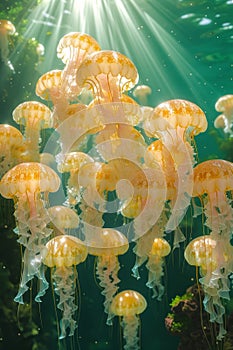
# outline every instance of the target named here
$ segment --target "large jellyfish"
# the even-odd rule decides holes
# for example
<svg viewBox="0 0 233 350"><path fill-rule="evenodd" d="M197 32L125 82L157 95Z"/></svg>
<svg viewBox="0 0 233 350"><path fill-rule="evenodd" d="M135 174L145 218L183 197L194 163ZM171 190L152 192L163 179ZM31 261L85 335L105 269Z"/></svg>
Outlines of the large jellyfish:
<svg viewBox="0 0 233 350"><path fill-rule="evenodd" d="M48 287L48 284L45 278L42 263L42 259L45 253L45 245L53 231L45 226L51 221L45 207L45 202L49 192L56 192L59 188L60 184L60 180L57 174L50 168L42 164L34 162L29 163L22 163L17 165L8 171L2 178L0 184L0 192L3 197L14 199L15 205L15 210L14 214L16 221L16 227L15 231L19 237L18 241L24 248L22 274L18 293L14 300L23 304L23 295L28 289L27 283L35 276L39 279L39 290L35 300L40 302L40 298Z"/></svg>
<svg viewBox="0 0 233 350"><path fill-rule="evenodd" d="M86 57L86 59L82 62L77 71L77 83L81 88L86 86L91 88L95 101L94 103L100 104L112 102L121 102L122 93L134 87L138 80L138 72L131 60L119 52L108 50L101 50L93 53Z"/></svg>
<svg viewBox="0 0 233 350"><path fill-rule="evenodd" d="M0 124L0 155L1 153L0 162L0 178L11 168L16 165L16 164L21 162L22 158L23 146L22 147L23 140L23 136L19 130L12 126L7 124Z"/></svg>
<svg viewBox="0 0 233 350"><path fill-rule="evenodd" d="M25 150L24 161L30 161L39 162L40 158L39 152L40 134L40 130L53 127L52 126L51 111L47 106L39 102L35 101L28 101L20 104L14 109L13 113L13 117L14 121L20 125L24 126Z"/></svg>
<svg viewBox="0 0 233 350"><path fill-rule="evenodd" d="M190 144L194 137L200 133L205 131L207 127L207 121L204 112L195 104L185 100L176 99L164 102L155 107L151 114L144 123L145 131L159 138L165 146L172 157L174 162L178 180L177 185L177 193L175 202L171 210L171 214L166 227L166 231L173 231L178 226L185 214L190 204L190 200L192 195L192 180L195 150Z"/></svg>
<svg viewBox="0 0 233 350"><path fill-rule="evenodd" d="M1 59L4 63L6 65L13 71L14 71L14 68L8 57L9 55L9 46L8 44L9 40L9 36L13 35L16 31L15 27L10 21L2 19L1 21L0 19L0 43Z"/></svg>
<svg viewBox="0 0 233 350"><path fill-rule="evenodd" d="M230 243L221 239L218 240L210 235L206 235L195 238L186 247L184 255L187 262L192 265L199 267L200 277L201 275L200 282L203 288L205 297L203 302L206 311L209 313L211 322L215 322L219 325L217 339L221 341L226 333L224 325L224 320L225 308L223 300L229 300L229 292L230 288L229 279L229 274L232 273L232 260L233 248Z"/></svg>
<svg viewBox="0 0 233 350"><path fill-rule="evenodd" d="M101 50L99 45L94 38L87 34L80 32L71 32L64 35L60 40L57 47L57 55L62 61L66 65L63 71L62 80L62 90L68 95L70 100L74 99L80 94L81 88L77 85L76 80L76 74L77 70L85 57L92 53Z"/></svg>
<svg viewBox="0 0 233 350"><path fill-rule="evenodd" d="M116 295L113 299L111 306L111 311L114 315L122 317L122 320L121 324L123 329L123 336L125 341L124 350L139 350L139 338L138 333L140 321L138 315L142 313L147 307L147 303L144 297L140 293L133 290L124 290Z"/></svg>
<svg viewBox="0 0 233 350"><path fill-rule="evenodd" d="M69 329L69 336L73 336L76 328L77 328L77 323L74 318L75 313L78 308L77 303L75 300L75 295L77 279L77 271L76 266L85 261L87 254L87 249L84 243L76 237L65 235L57 236L50 240L46 245L47 253L43 260L44 264L52 269L52 278L55 288L55 293L59 296L59 301L57 307L61 310L62 314L60 322L60 334L59 339L65 338L67 334L67 329Z"/></svg>
<svg viewBox="0 0 233 350"><path fill-rule="evenodd" d="M215 105L215 107L216 111L221 112L223 113L217 117L214 123L215 127L222 127L225 133L229 133L231 138L232 136L233 138L233 132L232 128L233 124L233 96L232 94L228 94L223 96L218 99Z"/></svg>
<svg viewBox="0 0 233 350"><path fill-rule="evenodd" d="M86 235L86 242L88 245L88 252L92 255L97 256L96 273L100 281L100 286L103 288L102 293L105 299L104 304L104 309L107 314L107 324L110 325L112 324L112 319L113 315L110 311L110 305L112 301L113 297L116 293L118 289L117 285L119 282L118 273L120 269L120 264L118 258L119 255L125 254L129 247L128 241L126 237L120 232L116 230L107 228L99 229L94 229L90 229Z"/></svg>

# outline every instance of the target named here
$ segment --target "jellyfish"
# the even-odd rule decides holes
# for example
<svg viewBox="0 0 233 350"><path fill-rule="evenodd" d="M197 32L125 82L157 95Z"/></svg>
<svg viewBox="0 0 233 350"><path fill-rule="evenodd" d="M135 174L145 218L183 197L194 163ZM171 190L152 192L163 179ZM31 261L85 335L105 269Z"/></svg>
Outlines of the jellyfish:
<svg viewBox="0 0 233 350"><path fill-rule="evenodd" d="M9 46L8 44L9 40L9 36L14 35L16 31L15 27L10 21L2 19L1 21L0 19L0 43L1 59L7 67L8 66L14 73L14 68L8 57L9 55Z"/></svg>
<svg viewBox="0 0 233 350"><path fill-rule="evenodd" d="M192 193L192 184L193 166L195 162L194 157L195 152L191 144L192 139L201 132L205 131L207 127L207 121L204 112L195 104L185 100L176 99L164 102L156 107L144 122L144 127L145 131L159 138L165 146L173 159L178 180L177 185L177 193L175 203L171 209L171 213L166 228L167 231L171 231L175 230L183 218L190 204Z"/></svg>
<svg viewBox="0 0 233 350"><path fill-rule="evenodd" d="M184 255L188 264L193 265L199 268L201 278L199 280L203 288L204 294L204 298L203 302L205 309L210 314L210 321L219 324L217 339L221 341L226 333L224 326L224 320L225 308L223 300L230 300L229 293L230 288L228 276L232 273L232 260L233 248L230 243L222 239L217 239L211 235L204 235L206 236L201 236L194 239L187 245Z"/></svg>
<svg viewBox="0 0 233 350"><path fill-rule="evenodd" d="M129 90L135 86L138 80L138 73L136 68L129 58L118 52L109 50L101 50L93 53L86 57L86 59L82 62L77 71L77 84L81 87L87 87L91 88L96 103L121 102L122 93Z"/></svg>
<svg viewBox="0 0 233 350"><path fill-rule="evenodd" d="M1 177L11 168L16 165L16 164L21 162L23 149L22 145L23 141L23 136L21 132L19 130L12 126L7 124L0 124L0 155L1 153L0 162L0 177Z"/></svg>
<svg viewBox="0 0 233 350"><path fill-rule="evenodd" d="M49 286L45 278L42 263L42 259L46 250L45 245L53 231L46 226L51 221L45 207L46 196L51 192L56 192L59 188L60 184L60 180L58 176L52 169L45 165L36 162L20 163L8 171L2 178L0 184L0 192L2 196L8 199L14 199L15 210L14 214L16 221L16 226L15 233L19 236L18 241L23 247L23 259L22 274L18 293L15 298L15 302L23 303L23 295L28 289L27 283L36 276L39 281L39 290L35 301L41 301L40 297L44 295L45 291Z"/></svg>
<svg viewBox="0 0 233 350"><path fill-rule="evenodd" d="M116 295L113 299L111 306L111 311L114 315L122 317L122 320L121 324L123 329L123 336L125 341L124 350L139 350L139 339L138 332L140 321L138 315L142 313L147 308L147 303L144 297L140 293L133 290L124 290Z"/></svg>
<svg viewBox="0 0 233 350"><path fill-rule="evenodd" d="M107 315L107 324L111 326L113 315L110 310L110 305L114 296L117 292L118 288L117 284L119 283L118 273L120 269L120 264L118 258L118 256L126 253L129 247L128 241L126 237L120 232L114 229L107 228L99 229L95 228L93 229L89 228L88 232L87 232L85 241L88 246L88 253L97 257L96 272L97 277L100 281L99 285L103 288L102 293L105 299L104 302L104 309Z"/></svg>
<svg viewBox="0 0 233 350"><path fill-rule="evenodd" d="M139 101L141 105L146 106L148 103L148 95L150 95L152 91L150 87L146 85L140 85L136 87L133 92L133 96L137 98Z"/></svg>
<svg viewBox="0 0 233 350"><path fill-rule="evenodd" d="M223 113L215 119L215 127L219 127L219 123L222 123L220 124L221 126L224 124L223 128L225 133L229 133L231 138L232 136L233 138L233 132L232 128L233 124L233 96L232 94L228 94L223 96L218 99L215 105L215 107L216 111L221 112Z"/></svg>
<svg viewBox="0 0 233 350"><path fill-rule="evenodd" d="M80 200L81 193L80 192L80 186L78 182L78 174L81 167L85 164L92 162L94 162L93 158L86 154L82 152L69 152L60 157L61 159L59 160L58 167L58 171L62 173L67 172L70 174L67 185L67 199L65 203L69 206L74 207Z"/></svg>
<svg viewBox="0 0 233 350"><path fill-rule="evenodd" d="M57 306L61 311L62 315L60 322L60 334L59 339L65 338L67 334L67 330L69 329L69 336L73 336L76 328L77 328L77 321L73 318L78 307L75 297L76 284L78 279L76 266L85 261L87 256L87 248L83 242L74 236L64 235L53 237L46 245L47 253L42 260L44 264L52 269L52 278L55 289L54 289L59 298Z"/></svg>
<svg viewBox="0 0 233 350"><path fill-rule="evenodd" d="M35 101L28 101L20 104L14 109L13 113L13 117L14 121L20 125L23 125L25 129L24 128L25 148L26 148L24 158L25 161L39 162L40 160L39 150L40 136L40 130L53 127L52 126L51 111L47 106L39 102Z"/></svg>
<svg viewBox="0 0 233 350"><path fill-rule="evenodd" d="M163 268L164 264L164 258L170 253L171 249L171 248L168 242L163 238L158 237L154 239L151 249L148 255L148 261L146 265L146 266L148 270L148 282L146 283L147 287L151 288L153 292L152 298L153 297L157 298L157 300L161 300L164 293L164 287L161 280L164 274Z"/></svg>
<svg viewBox="0 0 233 350"><path fill-rule="evenodd" d="M61 59L62 61L66 65L63 71L62 80L63 89L69 97L69 99L75 98L81 93L81 88L77 85L76 80L76 74L77 70L84 59L90 54L97 51L100 51L100 47L94 38L87 34L79 32L71 32L64 35L60 40L57 47L57 57Z"/></svg>
<svg viewBox="0 0 233 350"><path fill-rule="evenodd" d="M64 234L70 234L70 230L75 229L77 229L79 225L79 217L77 213L72 209L71 208L60 205L56 205L49 208L48 209L48 213L50 217L51 222L50 222L49 226L53 231L53 235L56 236Z"/></svg>

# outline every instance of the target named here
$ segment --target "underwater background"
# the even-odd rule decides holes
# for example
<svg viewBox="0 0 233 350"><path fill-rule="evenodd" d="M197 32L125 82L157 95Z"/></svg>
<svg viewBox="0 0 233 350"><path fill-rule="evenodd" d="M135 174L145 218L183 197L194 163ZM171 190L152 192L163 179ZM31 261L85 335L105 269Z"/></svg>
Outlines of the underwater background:
<svg viewBox="0 0 233 350"><path fill-rule="evenodd" d="M208 131L195 137L199 161L216 158L233 161L233 139L222 131L214 128L214 121L219 114L215 109L215 103L221 96L233 93L233 0L163 0L70 0L14 1L0 0L0 19L6 19L15 24L16 33L9 38L9 65L2 59L0 63L0 124L6 123L18 127L12 119L12 113L18 104L28 100L40 100L35 94L35 84L43 73L53 69L62 69L63 66L56 56L56 47L61 37L72 31L79 31L87 33L95 38L103 49L117 50L130 58L138 69L140 85L149 85L152 91L147 100L147 105L153 107L164 101L177 98L189 100L201 107L206 114L208 122ZM94 258L90 256L78 269L78 273L81 289L78 316L78 330L74 337L58 341L57 318L54 306L54 295L50 289L39 305L29 298L29 302L19 306L13 301L17 290L20 276L21 253L14 231L13 203L1 198L0 221L0 349L49 350L77 349L84 350L118 350L123 348L119 322L115 319L113 327L106 326L103 308L103 298L94 273ZM137 280L132 276L131 270L134 263L134 257L131 249L120 258L121 268L119 275L121 290L130 288L139 291L146 299L148 303L147 309L141 315L140 340L141 350L166 349L189 349L188 345L184 346L179 345L184 331L185 335L190 335L193 330L190 318L180 318L185 325L181 332L176 330L172 334L165 326L165 319L171 311L171 302L175 297L185 295L187 288L196 284L196 272L194 267L188 267L183 258L184 246L183 242L166 260L164 281L165 285L165 294L161 301L151 299L151 292L146 286L147 275L145 265L140 268L141 279ZM190 212L182 223L182 229L187 236L193 232L201 231L200 222L192 220ZM233 333L224 344L205 345L201 348L193 342L193 349L233 349ZM230 301L227 307L229 316L233 308Z"/></svg>

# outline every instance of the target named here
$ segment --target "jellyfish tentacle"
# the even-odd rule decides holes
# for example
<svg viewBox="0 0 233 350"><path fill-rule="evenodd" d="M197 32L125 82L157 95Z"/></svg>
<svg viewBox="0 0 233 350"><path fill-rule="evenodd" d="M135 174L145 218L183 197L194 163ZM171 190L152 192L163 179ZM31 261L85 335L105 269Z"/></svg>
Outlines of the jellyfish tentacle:
<svg viewBox="0 0 233 350"><path fill-rule="evenodd" d="M149 272L148 275L148 280L146 284L146 286L152 289L153 293L152 297L155 298L160 301L161 300L164 293L164 289L165 289L161 281L164 274L163 267L164 263L163 259L157 257L151 256L150 256L146 266Z"/></svg>
<svg viewBox="0 0 233 350"><path fill-rule="evenodd" d="M75 304L75 293L76 275L74 272L74 266L65 267L67 266L63 266L61 267L56 267L54 272L52 276L53 276L53 280L55 287L55 292L59 297L59 302L57 306L62 312L62 317L60 321L60 334L59 339L62 339L66 337L66 331L69 326L69 336L73 336L76 328L77 328L77 323L74 318L75 311L78 309L77 302Z"/></svg>
<svg viewBox="0 0 233 350"><path fill-rule="evenodd" d="M99 256L96 268L96 273L100 281L100 285L103 289L101 293L105 297L104 306L104 310L107 314L108 315L107 320L107 325L111 325L112 323L112 319L114 316L110 311L110 304L119 287L116 285L121 281L118 277L118 273L120 269L120 265L117 257L113 255L111 256Z"/></svg>
<svg viewBox="0 0 233 350"><path fill-rule="evenodd" d="M139 350L139 338L138 333L139 323L139 319L138 315L132 315L128 316L123 316L122 322L123 332L123 336L125 340L126 344L124 345L124 349L127 350Z"/></svg>

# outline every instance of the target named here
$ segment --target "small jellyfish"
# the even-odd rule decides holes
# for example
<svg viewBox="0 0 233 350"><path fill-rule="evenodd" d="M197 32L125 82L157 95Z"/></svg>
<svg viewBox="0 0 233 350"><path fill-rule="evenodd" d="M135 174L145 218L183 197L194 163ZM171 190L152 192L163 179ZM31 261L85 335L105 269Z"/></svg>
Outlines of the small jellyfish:
<svg viewBox="0 0 233 350"><path fill-rule="evenodd" d="M116 295L113 299L111 306L111 312L116 316L122 317L122 321L121 323L123 330L123 336L125 341L124 350L139 350L139 338L138 334L140 322L138 315L142 313L147 308L147 303L144 297L140 293L133 290L124 290Z"/></svg>
<svg viewBox="0 0 233 350"><path fill-rule="evenodd" d="M233 132L232 128L233 124L233 96L232 94L228 94L223 96L218 99L215 105L215 107L216 111L221 112L222 112L222 114L216 118L215 122L214 123L215 127L223 127L224 132L230 134L230 137L233 137Z"/></svg>
<svg viewBox="0 0 233 350"><path fill-rule="evenodd" d="M155 108L144 122L144 128L149 134L159 138L172 156L174 162L177 175L177 192L176 199L172 208L170 217L166 226L166 231L171 231L175 230L183 218L190 204L192 193L192 180L195 150L191 143L196 135L206 130L207 126L207 120L203 111L195 104L185 100L176 99L164 102L160 104Z"/></svg>
<svg viewBox="0 0 233 350"><path fill-rule="evenodd" d="M66 65L63 71L62 80L62 89L69 97L69 99L76 98L80 94L81 90L80 86L77 85L76 80L76 74L77 70L84 59L93 52L100 51L100 47L94 38L87 34L80 32L71 32L64 35L60 40L57 47L57 57L61 59L64 64Z"/></svg>
<svg viewBox="0 0 233 350"><path fill-rule="evenodd" d="M122 93L129 90L135 86L138 80L138 73L136 68L129 58L118 52L109 50L104 50L95 52L86 57L86 59L82 62L77 71L77 84L81 87L89 87L92 91L95 100L97 104L102 103L121 102Z"/></svg>
<svg viewBox="0 0 233 350"><path fill-rule="evenodd" d="M24 137L25 141L24 142L26 150L25 149L24 161L40 162L39 150L40 136L40 130L53 127L52 126L51 111L47 106L39 102L35 101L28 101L20 104L14 109L13 114L13 118L16 123L24 126Z"/></svg>
<svg viewBox="0 0 233 350"><path fill-rule="evenodd" d="M70 234L70 230L75 229L77 229L79 225L79 217L77 213L72 209L61 205L57 205L52 207L48 208L48 213L50 217L50 222L49 226L53 231L53 235L56 236L63 234Z"/></svg>
<svg viewBox="0 0 233 350"><path fill-rule="evenodd" d="M222 239L216 239L210 235L204 235L206 236L201 236L194 239L189 243L185 250L184 256L188 264L199 267L200 276L201 276L200 280L205 296L203 302L206 311L209 313L211 322L216 322L219 326L217 338L218 340L222 340L226 332L224 325L225 306L223 300L230 300L229 293L230 289L229 280L229 276L232 272L232 260L233 248L230 243L225 241Z"/></svg>
<svg viewBox="0 0 233 350"><path fill-rule="evenodd" d="M78 182L78 176L80 168L85 164L89 163L94 162L93 158L88 155L88 154L81 152L69 152L60 157L61 159L59 160L58 167L58 171L62 173L66 173L65 172L70 174L67 185L67 198L65 203L69 206L73 207L79 202L80 202L81 195L80 190L80 186Z"/></svg>
<svg viewBox="0 0 233 350"><path fill-rule="evenodd" d="M39 280L39 290L35 300L40 302L40 297L44 295L45 291L49 286L45 278L42 266L42 261L45 251L45 245L53 231L46 226L50 221L45 205L46 196L51 192L56 192L59 188L60 184L60 180L57 174L50 168L42 164L34 162L29 163L20 163L8 171L2 178L0 184L0 192L2 196L8 199L14 199L15 210L14 214L16 221L16 226L15 233L19 236L18 241L23 247L23 259L22 274L18 293L14 300L23 304L23 295L28 289L27 283L32 280L35 275Z"/></svg>
<svg viewBox="0 0 233 350"><path fill-rule="evenodd" d="M100 281L100 286L103 288L102 293L105 299L104 304L104 309L107 314L107 324L111 326L113 315L110 310L110 305L112 301L113 297L116 293L118 289L117 285L120 281L118 277L118 273L120 269L120 265L119 263L118 256L126 253L129 247L128 241L126 237L120 232L116 230L108 228L89 230L86 236L86 242L88 246L88 253L92 255L97 256L96 273Z"/></svg>
<svg viewBox="0 0 233 350"><path fill-rule="evenodd" d="M47 253L43 260L44 264L52 269L52 278L55 289L54 289L59 298L57 306L62 311L62 316L60 322L60 334L59 339L65 338L67 334L67 329L69 329L69 336L73 336L76 328L77 328L77 323L74 318L75 313L78 308L75 295L77 279L77 271L76 266L85 261L87 256L87 249L84 243L76 237L65 235L57 236L50 240L46 245Z"/></svg>
<svg viewBox="0 0 233 350"><path fill-rule="evenodd" d="M16 31L15 27L10 21L2 19L1 21L0 19L0 43L1 59L7 67L8 66L14 73L14 68L8 57L9 55L9 36L14 35Z"/></svg>
<svg viewBox="0 0 233 350"><path fill-rule="evenodd" d="M151 88L149 86L145 85L138 85L133 91L133 96L137 98L138 99L140 104L144 106L146 106L148 103L148 94L149 96L152 92Z"/></svg>
<svg viewBox="0 0 233 350"><path fill-rule="evenodd" d="M170 245L169 244L165 239L160 237L161 238L155 238L152 245L151 249L149 252L148 257L148 261L146 265L146 266L148 270L148 282L146 283L147 287L151 288L153 292L153 297L157 298L157 300L161 300L164 293L164 287L162 283L162 278L164 274L164 269L163 271L164 263L164 258L170 253L171 249Z"/></svg>
<svg viewBox="0 0 233 350"><path fill-rule="evenodd" d="M0 155L1 153L0 162L0 178L11 168L16 165L16 164L21 162L23 149L22 142L23 144L23 136L19 130L12 126L7 124L0 124Z"/></svg>

